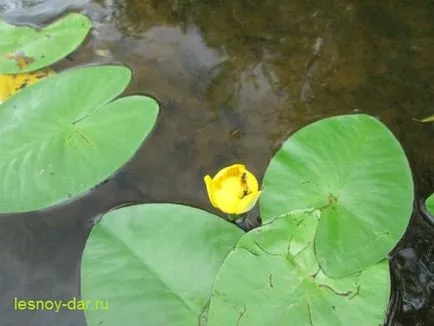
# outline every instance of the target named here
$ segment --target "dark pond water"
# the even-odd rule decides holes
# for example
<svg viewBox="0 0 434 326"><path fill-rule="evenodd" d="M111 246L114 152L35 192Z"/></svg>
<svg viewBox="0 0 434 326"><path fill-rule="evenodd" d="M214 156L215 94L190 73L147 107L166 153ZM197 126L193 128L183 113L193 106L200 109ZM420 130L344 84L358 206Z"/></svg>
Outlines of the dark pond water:
<svg viewBox="0 0 434 326"><path fill-rule="evenodd" d="M153 202L178 202L212 210L204 191L203 176L231 163L243 161L258 177L262 176L272 154L289 135L309 123L332 115L364 112L376 116L390 128L402 143L411 163L418 196L410 226L402 240L390 256L393 286L387 325L434 325L434 234L432 222L420 203L434 190L434 124L422 124L412 120L434 114L434 3L430 1L368 1L332 0L326 1L184 0L99 0L0 0L0 16L12 22L38 24L48 22L69 10L87 13L94 22L95 28L85 44L68 60L57 65L57 69L91 63L118 62L133 68L134 78L127 92L148 94L158 99L162 108L157 127L135 156L116 176L79 199L51 209L31 213L2 215L0 219L0 325L86 325L82 312L15 312L11 307L12 297L68 299L79 294L80 258L93 218L114 207L128 203Z"/></svg>

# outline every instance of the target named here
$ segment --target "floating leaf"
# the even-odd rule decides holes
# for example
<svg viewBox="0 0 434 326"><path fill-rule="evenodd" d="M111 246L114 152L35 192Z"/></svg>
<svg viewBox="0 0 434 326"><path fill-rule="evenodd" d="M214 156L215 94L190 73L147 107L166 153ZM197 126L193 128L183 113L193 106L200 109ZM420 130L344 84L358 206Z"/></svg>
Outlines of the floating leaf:
<svg viewBox="0 0 434 326"><path fill-rule="evenodd" d="M146 204L123 208L109 213L92 230L84 251L82 266L82 295L84 300L108 300L109 310L92 310L85 312L89 325L117 326L122 325L165 326L178 326L205 325L208 305L214 281L221 264L228 253L236 244L243 234L240 229L210 213L191 207L174 204Z"/></svg>
<svg viewBox="0 0 434 326"><path fill-rule="evenodd" d="M430 116L426 118L420 120L418 119L414 119L415 121L422 122L434 122L434 115Z"/></svg>
<svg viewBox="0 0 434 326"><path fill-rule="evenodd" d="M109 102L124 90L131 78L130 69L118 66L101 66L71 70L45 79L24 89L0 105L0 212L11 212L40 209L61 201L85 191L106 179L132 156L152 129L158 113L158 105L155 100L142 96L129 96Z"/></svg>
<svg viewBox="0 0 434 326"><path fill-rule="evenodd" d="M29 85L33 84L46 77L54 75L55 73L53 70L48 68L49 69L43 69L33 72L29 73L15 74L0 74L0 104L4 102L6 99L15 94L23 88Z"/></svg>
<svg viewBox="0 0 434 326"><path fill-rule="evenodd" d="M73 51L83 42L91 27L91 22L86 16L79 14L71 13L59 20L41 29L37 29L26 26L16 26L8 24L4 21L0 21L0 72L11 74L34 71L52 64L60 60Z"/></svg>
<svg viewBox="0 0 434 326"><path fill-rule="evenodd" d="M428 198L426 202L427 208L430 214L434 216L434 194L433 194L429 197Z"/></svg>
<svg viewBox="0 0 434 326"><path fill-rule="evenodd" d="M403 149L390 131L380 122L374 118L366 115L347 115L324 119L300 130L290 137L272 159L264 177L262 194L260 199L261 217L266 222L276 216L300 209L318 210L322 213L315 242L316 255L320 265L326 274L332 277L347 275L361 270L383 259L401 237L406 229L412 211L413 193L413 185L411 172Z"/></svg>
<svg viewBox="0 0 434 326"><path fill-rule="evenodd" d="M304 214L294 214L279 218L270 224L263 226L244 235L235 249L228 255L217 276L209 309L208 326L280 326L284 325L303 326L307 325L324 326L361 326L382 324L388 303L390 288L390 279L387 261L383 261L370 267L358 274L335 279L328 278L315 262L313 243L318 220L314 215Z"/></svg>

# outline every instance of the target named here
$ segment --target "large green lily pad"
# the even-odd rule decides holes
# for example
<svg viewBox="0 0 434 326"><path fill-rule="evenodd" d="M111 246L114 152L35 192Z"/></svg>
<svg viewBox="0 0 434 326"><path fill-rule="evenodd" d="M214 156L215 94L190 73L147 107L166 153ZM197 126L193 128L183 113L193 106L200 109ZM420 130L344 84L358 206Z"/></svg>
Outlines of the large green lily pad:
<svg viewBox="0 0 434 326"><path fill-rule="evenodd" d="M91 22L86 16L79 14L71 13L59 20L41 29L25 26L14 26L0 20L0 73L19 73L33 71L50 65L58 61L73 51L83 42L91 27Z"/></svg>
<svg viewBox="0 0 434 326"><path fill-rule="evenodd" d="M378 325L382 324L387 307L390 291L390 280L387 260L380 262L357 274L335 279L328 278L316 263L313 244L315 234L319 221L316 215L299 213L282 217L243 236L235 249L227 257L220 270L215 284L209 309L208 326L280 326L284 325L301 326L311 325L320 326L345 326L350 325L355 326Z"/></svg>
<svg viewBox="0 0 434 326"><path fill-rule="evenodd" d="M13 212L40 209L61 201L85 191L103 181L130 159L154 126L158 113L158 103L151 98L140 96L130 96L111 101L125 89L131 78L130 70L121 66L98 66L71 70L45 79L36 84L27 87L3 103L0 108L0 212Z"/></svg>
<svg viewBox="0 0 434 326"><path fill-rule="evenodd" d="M94 304L99 300L107 300L108 310L87 310L86 315L89 325L117 326L122 325L163 326L181 326L206 325L207 308L215 278L222 263L229 251L233 249L243 234L240 229L214 215L195 208L174 204L147 204L123 208L109 213L92 230L84 251L82 263L82 297Z"/></svg>
<svg viewBox="0 0 434 326"><path fill-rule="evenodd" d="M427 208L430 214L434 215L434 194L433 194L429 197L428 198L426 202Z"/></svg>
<svg viewBox="0 0 434 326"><path fill-rule="evenodd" d="M402 147L390 131L378 120L367 115L361 114L332 117L316 122L300 130L290 137L272 159L266 171L263 183L263 193L260 199L261 217L265 222L275 217L298 209L317 210L322 213L315 241L315 250L319 264L328 276L337 277L357 272L383 259L402 236L407 226L412 211L413 195L413 182L408 162Z"/></svg>

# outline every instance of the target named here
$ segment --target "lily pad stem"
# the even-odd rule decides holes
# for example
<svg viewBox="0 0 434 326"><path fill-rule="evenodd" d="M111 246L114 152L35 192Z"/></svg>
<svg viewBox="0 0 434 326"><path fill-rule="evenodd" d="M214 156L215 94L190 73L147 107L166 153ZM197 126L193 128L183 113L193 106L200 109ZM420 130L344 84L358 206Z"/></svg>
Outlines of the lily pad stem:
<svg viewBox="0 0 434 326"><path fill-rule="evenodd" d="M227 214L227 219L231 222L235 224L239 227L244 230L246 230L246 220L248 216L248 212L241 214Z"/></svg>

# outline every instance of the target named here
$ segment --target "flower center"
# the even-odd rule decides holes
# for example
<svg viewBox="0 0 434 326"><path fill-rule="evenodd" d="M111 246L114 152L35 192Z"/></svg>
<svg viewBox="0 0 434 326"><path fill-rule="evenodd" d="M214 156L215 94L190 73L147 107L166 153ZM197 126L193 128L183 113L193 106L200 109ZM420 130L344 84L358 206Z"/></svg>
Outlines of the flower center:
<svg viewBox="0 0 434 326"><path fill-rule="evenodd" d="M221 185L221 189L225 192L235 197L239 197L240 189L240 185L239 178L235 177L230 177L223 180L222 179Z"/></svg>

